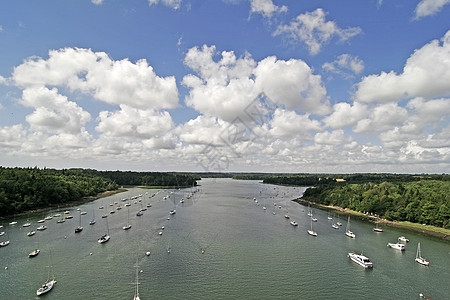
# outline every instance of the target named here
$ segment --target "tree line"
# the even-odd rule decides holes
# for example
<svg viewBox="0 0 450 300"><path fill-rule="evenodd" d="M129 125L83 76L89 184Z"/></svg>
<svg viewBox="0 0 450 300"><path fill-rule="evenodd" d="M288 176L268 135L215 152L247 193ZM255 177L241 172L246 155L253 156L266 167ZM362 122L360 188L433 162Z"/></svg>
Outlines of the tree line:
<svg viewBox="0 0 450 300"><path fill-rule="evenodd" d="M325 205L331 205L379 215L389 220L406 221L437 226L446 228L450 228L450 176L445 174L440 175L436 174L429 175L425 174L416 175L398 174L377 174L315 175L276 175L264 179L265 183L285 184L311 186L304 192L303 199Z"/></svg>
<svg viewBox="0 0 450 300"><path fill-rule="evenodd" d="M196 181L199 177L193 174L171 173L144 172L99 171L90 169L66 169L58 170L54 169L26 168L6 168L0 166L0 216L10 215L34 209L63 204L67 202L78 200L90 196L94 196L102 192L118 189L120 186L129 185L172 187L182 187L195 185Z"/></svg>

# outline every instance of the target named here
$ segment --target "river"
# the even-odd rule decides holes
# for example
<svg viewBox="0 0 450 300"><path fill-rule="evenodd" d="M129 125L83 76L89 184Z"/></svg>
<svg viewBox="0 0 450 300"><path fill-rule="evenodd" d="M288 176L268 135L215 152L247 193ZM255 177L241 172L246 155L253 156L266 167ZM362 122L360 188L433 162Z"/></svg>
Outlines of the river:
<svg viewBox="0 0 450 300"><path fill-rule="evenodd" d="M310 220L307 214L308 208L292 201L303 193L306 188L268 185L255 181L240 181L228 179L204 179L199 182L199 191L188 199L187 195L194 189L164 190L132 188L125 192L74 207L62 207L58 210L36 213L16 219L17 225L9 225L12 219L4 220L2 231L6 232L0 240L10 240L10 245L0 248L0 299L36 299L36 291L47 279L49 271L55 275L57 284L43 299L133 299L136 279L135 264L139 266L139 291L141 300L150 299L419 299L419 292L431 299L445 299L450 293L450 245L435 238L402 229L385 227L383 233L374 233L373 224L351 219L351 227L356 236L355 240L344 235L347 220L340 219L344 225L337 230L330 225L337 220L328 220L326 211L313 209L314 216L319 219L313 226L319 237L308 236ZM74 218L57 225L57 217L42 223L49 228L29 238L26 233L40 225L36 221L67 209ZM364 253L374 264L374 269L365 269L354 263L347 256L348 252ZM386 246L388 242L395 242L402 234L411 240L403 253ZM129 217L132 228L126 231L121 228L128 222L128 209L121 199L143 194L142 202L130 200ZM423 257L430 261L429 268L414 262L417 244L420 240ZM108 243L100 244L96 240L107 231L108 226L111 238ZM73 231L79 224L79 211L87 212L80 218L84 230L78 234ZM42 251L37 257L29 258L27 254L37 247ZM135 216L139 208L152 204L141 217ZM95 213L96 225L88 225ZM28 220L32 223L30 228L21 227ZM298 223L297 228L289 224L292 219ZM176 214L169 216L169 210L176 208ZM291 220L285 219L284 214L290 214ZM100 218L105 212L109 218Z"/></svg>

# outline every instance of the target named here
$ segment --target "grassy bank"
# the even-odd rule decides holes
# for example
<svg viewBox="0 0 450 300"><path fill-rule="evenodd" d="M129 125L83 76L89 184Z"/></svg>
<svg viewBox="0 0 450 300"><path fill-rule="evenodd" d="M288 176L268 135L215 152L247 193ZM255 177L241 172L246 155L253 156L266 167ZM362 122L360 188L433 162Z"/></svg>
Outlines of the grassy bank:
<svg viewBox="0 0 450 300"><path fill-rule="evenodd" d="M432 236L437 237L450 243L450 230L442 228L429 225L425 225L403 221L391 221L384 219L379 219L380 223L386 226L405 229L423 233ZM366 214L348 209L344 209L340 207L323 205L308 201L307 201L300 198L292 200L303 205L309 205L320 209L338 213L341 215L350 215L353 217L370 222L375 223L377 219L377 217Z"/></svg>

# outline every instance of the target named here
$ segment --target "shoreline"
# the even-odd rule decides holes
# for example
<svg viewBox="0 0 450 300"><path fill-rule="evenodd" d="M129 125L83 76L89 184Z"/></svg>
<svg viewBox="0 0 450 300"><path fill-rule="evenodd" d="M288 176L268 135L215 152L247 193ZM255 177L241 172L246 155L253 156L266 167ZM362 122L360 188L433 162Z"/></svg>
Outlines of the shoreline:
<svg viewBox="0 0 450 300"><path fill-rule="evenodd" d="M86 203L102 198L127 191L127 189L122 188L118 188L120 189L109 191L107 191L100 193L95 196L89 196L81 198L81 199L63 203L58 205L52 205L45 207L33 209L14 214L14 216L21 216L26 215L32 213L38 213L53 209L59 206L70 207ZM0 219L7 219L13 217L11 216L2 216L4 217L0 217Z"/></svg>
<svg viewBox="0 0 450 300"><path fill-rule="evenodd" d="M437 227L430 225L422 225L417 223L413 223L405 221L390 221L385 219L379 218L379 223L389 227L400 228L422 233L431 236L436 237L447 242L450 242L450 230L445 229ZM338 213L341 215L350 215L355 217L361 220L370 222L375 224L377 217L358 212L348 209L340 208L342 207L324 205L309 201L299 198L291 200L303 205L319 208L320 209Z"/></svg>

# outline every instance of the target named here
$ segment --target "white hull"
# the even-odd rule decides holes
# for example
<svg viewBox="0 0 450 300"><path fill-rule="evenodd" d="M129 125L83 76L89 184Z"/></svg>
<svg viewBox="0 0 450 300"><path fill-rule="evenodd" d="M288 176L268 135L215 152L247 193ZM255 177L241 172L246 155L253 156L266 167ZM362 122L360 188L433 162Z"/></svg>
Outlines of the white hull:
<svg viewBox="0 0 450 300"><path fill-rule="evenodd" d="M316 238L317 234L316 232L312 230L308 230L308 234L312 235L310 236L315 236Z"/></svg>
<svg viewBox="0 0 450 300"><path fill-rule="evenodd" d="M349 237L351 238L355 238L355 234L353 232L349 231L348 230L345 234Z"/></svg>
<svg viewBox="0 0 450 300"><path fill-rule="evenodd" d="M98 238L98 243L105 243L109 241L110 237L109 235L104 235L106 236L102 236L99 240Z"/></svg>
<svg viewBox="0 0 450 300"><path fill-rule="evenodd" d="M404 251L406 248L407 247L403 244L399 243L388 243L387 247L388 246L392 248L400 251Z"/></svg>
<svg viewBox="0 0 450 300"><path fill-rule="evenodd" d="M39 296L48 292L51 290L56 282L55 279L44 284L41 288L36 291L36 295Z"/></svg>
<svg viewBox="0 0 450 300"><path fill-rule="evenodd" d="M415 261L420 264L427 266L429 266L429 262L424 259L420 257L418 258L416 258Z"/></svg>
<svg viewBox="0 0 450 300"><path fill-rule="evenodd" d="M365 268L371 268L373 267L373 263L367 257L363 255L359 255L354 253L348 253L348 257L354 262Z"/></svg>

